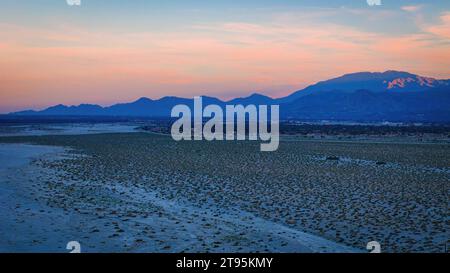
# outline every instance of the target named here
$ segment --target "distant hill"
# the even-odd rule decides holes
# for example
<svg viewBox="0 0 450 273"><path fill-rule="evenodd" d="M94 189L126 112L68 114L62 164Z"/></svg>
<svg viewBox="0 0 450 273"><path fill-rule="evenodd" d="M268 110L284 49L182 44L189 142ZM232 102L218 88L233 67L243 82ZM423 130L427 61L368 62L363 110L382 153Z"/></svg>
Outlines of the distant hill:
<svg viewBox="0 0 450 273"><path fill-rule="evenodd" d="M28 115L55 116L59 115L74 116L114 116L159 117L166 117L170 116L171 110L175 105L184 104L193 107L193 99L174 97L164 97L158 100L154 100L143 97L133 102L116 104L108 107L103 107L96 105L82 104L78 106L71 106L59 105L53 106L41 111L36 111L28 110L9 114L12 115ZM243 105L254 104L258 105L263 104L272 104L276 103L276 100L259 94L254 94L250 96L242 98L238 98L228 101L223 101L214 97L202 96L203 105L216 104L222 106L222 107L227 104L241 104Z"/></svg>
<svg viewBox="0 0 450 273"><path fill-rule="evenodd" d="M375 92L384 92L388 91L395 92L411 92L424 91L430 89L437 88L450 87L450 80L437 80L432 78L415 75L407 72L393 71L387 71L385 72L362 72L343 75L343 76L314 84L302 90L297 91L287 97L279 99L280 103L291 102L301 97L315 93L332 91L349 92L353 92L359 90L369 90Z"/></svg>
<svg viewBox="0 0 450 273"><path fill-rule="evenodd" d="M227 102L229 104L233 104L238 105L236 104L247 105L251 104L260 105L266 105L275 104L276 102L277 101L267 96L266 96L259 94L255 93L247 97L233 99Z"/></svg>
<svg viewBox="0 0 450 273"><path fill-rule="evenodd" d="M280 104L281 117L286 119L313 120L355 121L364 122L386 121L405 122L450 122L450 80L440 80L398 71L388 71L379 73L363 72L344 75L340 77L317 83L283 98L275 99L256 93L244 98L236 98L226 102L213 97L203 97L203 105L216 104L222 106L229 104L238 104L247 105L252 104L261 105ZM9 115L32 116L82 116L169 117L172 107L178 104L193 106L193 99L174 97L165 97L157 100L146 98L141 98L133 102L117 104L107 107L89 104L83 104L76 106L57 105L41 111L34 111L30 110L12 113Z"/></svg>
<svg viewBox="0 0 450 273"><path fill-rule="evenodd" d="M366 90L359 90L350 93L346 92L322 92L302 97L292 102L283 104L281 110L283 118L292 119L313 120L348 121L369 122L385 121L394 122L433 122L446 123L450 122L450 89L434 89L421 92L412 92L408 93L390 92L383 93Z"/></svg>

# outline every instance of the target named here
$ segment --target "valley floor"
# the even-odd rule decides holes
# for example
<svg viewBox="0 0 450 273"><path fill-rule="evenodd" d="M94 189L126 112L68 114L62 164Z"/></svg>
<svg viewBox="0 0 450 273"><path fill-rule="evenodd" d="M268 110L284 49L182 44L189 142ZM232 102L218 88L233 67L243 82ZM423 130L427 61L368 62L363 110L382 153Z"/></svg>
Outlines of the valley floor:
<svg viewBox="0 0 450 273"><path fill-rule="evenodd" d="M35 164L35 160L60 160L68 156L63 148L23 144L0 144L0 252L70 252L65 247L70 240L80 242L82 252L256 252L260 251L285 252L355 252L359 250L256 217L249 213L200 208L189 206L160 198L153 192L141 188L109 184L102 187L96 187L95 195L99 195L99 199L83 204L83 200L71 199L70 194L66 195L48 185L46 181L53 180L56 174L54 170L43 168ZM75 202L74 206L56 206L48 200L58 196ZM79 183L73 190L84 192L83 183ZM65 184L78 183L74 181L58 181ZM102 201L106 195L109 199L107 205ZM112 204L122 204L112 209L108 206Z"/></svg>
<svg viewBox="0 0 450 273"><path fill-rule="evenodd" d="M379 241L384 252L444 252L449 237L448 212L450 185L450 146L446 144L417 144L307 141L284 141L276 153L261 153L257 142L174 142L167 136L142 133L113 134L3 137L0 141L0 175L0 252L68 252L65 245L70 241L79 241L83 252L363 252L369 241Z"/></svg>

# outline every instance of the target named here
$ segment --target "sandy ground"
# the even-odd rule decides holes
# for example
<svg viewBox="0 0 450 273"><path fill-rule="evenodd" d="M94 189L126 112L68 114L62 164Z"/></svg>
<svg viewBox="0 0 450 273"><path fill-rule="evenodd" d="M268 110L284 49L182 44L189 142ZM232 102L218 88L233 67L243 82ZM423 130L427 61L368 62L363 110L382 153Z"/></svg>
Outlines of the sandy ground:
<svg viewBox="0 0 450 273"><path fill-rule="evenodd" d="M236 210L224 210L217 208L201 208L161 198L157 192L138 187L124 186L118 183L109 183L92 188L89 181L56 181L56 170L42 167L38 162L45 159L45 161L60 160L71 156L64 148L23 144L0 144L0 252L68 252L65 245L70 241L80 241L82 252L253 252L357 252L361 250L345 246L298 230L281 224L259 218L249 213ZM87 198L71 199L72 204L51 202L55 198L64 199L66 193L61 188L81 192L85 189L96 196L95 202L83 202ZM55 184L64 184L63 188Z"/></svg>
<svg viewBox="0 0 450 273"><path fill-rule="evenodd" d="M449 241L448 207L450 188L449 143L419 143L405 139L394 141L360 140L301 140L296 138L284 137L277 153L260 153L258 143L238 142L173 142L169 136L134 132L135 125L105 124L66 125L31 126L15 130L2 130L10 137L0 137L0 150L0 252L68 252L65 245L70 241L79 241L84 252L365 252L366 243L373 240L381 242L383 252L444 252Z"/></svg>
<svg viewBox="0 0 450 273"><path fill-rule="evenodd" d="M90 219L84 216L65 211L61 209L49 207L46 203L46 196L45 187L40 180L34 179L39 175L52 175L44 170L31 164L35 158L44 157L57 159L64 155L65 149L54 147L20 144L0 145L0 212L0 252L65 252L67 242L82 237L78 227Z"/></svg>
<svg viewBox="0 0 450 273"><path fill-rule="evenodd" d="M81 123L59 124L45 124L23 125L0 126L0 136L33 136L56 135L75 135L88 134L111 133L118 133L135 132L138 125L131 122L126 123Z"/></svg>

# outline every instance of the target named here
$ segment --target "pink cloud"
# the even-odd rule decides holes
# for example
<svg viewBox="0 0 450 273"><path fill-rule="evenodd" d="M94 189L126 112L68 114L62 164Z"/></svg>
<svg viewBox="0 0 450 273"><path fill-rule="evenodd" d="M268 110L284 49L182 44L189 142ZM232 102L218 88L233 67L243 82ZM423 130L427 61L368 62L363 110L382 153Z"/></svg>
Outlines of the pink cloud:
<svg viewBox="0 0 450 273"><path fill-rule="evenodd" d="M400 8L404 11L411 12L415 12L419 11L422 7L421 5L406 5L408 6L404 6Z"/></svg>
<svg viewBox="0 0 450 273"><path fill-rule="evenodd" d="M64 103L98 102L106 104L114 102L131 100L141 96L158 97L169 95L189 96L203 94L216 95L229 99L227 92L246 94L257 89L275 97L280 96L318 81L343 74L362 70L379 71L390 69L408 70L430 76L448 77L450 73L450 58L448 44L436 42L435 36L448 37L450 17L447 13L440 24L428 28L428 33L393 37L381 34L364 32L351 27L329 24L323 25L293 24L282 22L262 24L235 22L189 28L183 31L133 33L118 35L112 31L85 31L67 26L53 29L25 28L11 25L0 25L0 82L2 89L8 91L0 93L1 106Z"/></svg>
<svg viewBox="0 0 450 273"><path fill-rule="evenodd" d="M450 12L445 12L440 18L441 22L438 24L427 27L424 29L430 33L431 33L444 39L450 39Z"/></svg>

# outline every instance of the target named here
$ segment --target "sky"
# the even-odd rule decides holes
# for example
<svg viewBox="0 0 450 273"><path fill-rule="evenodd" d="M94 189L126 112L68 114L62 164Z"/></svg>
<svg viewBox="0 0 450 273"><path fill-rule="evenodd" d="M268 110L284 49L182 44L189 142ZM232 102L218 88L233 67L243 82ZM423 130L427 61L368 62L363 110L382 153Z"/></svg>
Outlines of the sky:
<svg viewBox="0 0 450 273"><path fill-rule="evenodd" d="M192 97L198 95L208 95L226 99L245 96L257 92L273 97L282 97L316 82L353 72L399 70L437 78L450 78L450 1L439 0L419 1L383 0L380 6L369 6L366 0L304 0L244 0L240 1L208 0L81 0L81 6L69 6L65 0L0 0L0 114L25 109L40 109L57 104L76 105L82 103L93 103L105 106L120 102L130 102L142 97L155 99L165 96Z"/></svg>

